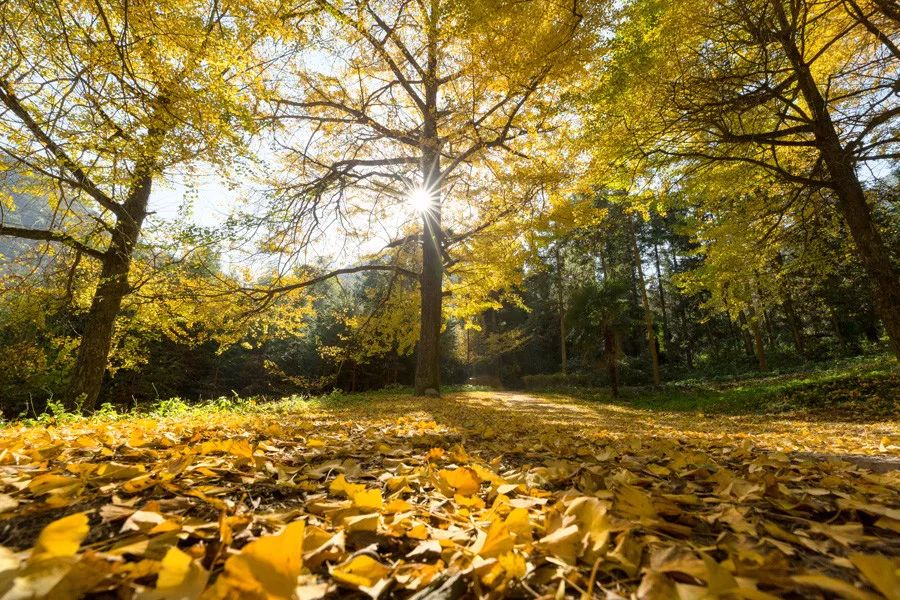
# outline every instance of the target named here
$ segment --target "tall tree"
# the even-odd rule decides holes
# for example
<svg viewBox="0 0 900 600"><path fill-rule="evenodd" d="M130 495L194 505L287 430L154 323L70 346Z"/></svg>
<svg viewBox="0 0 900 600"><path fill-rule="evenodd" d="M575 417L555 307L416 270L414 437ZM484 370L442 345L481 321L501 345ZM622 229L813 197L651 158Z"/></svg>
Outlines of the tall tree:
<svg viewBox="0 0 900 600"><path fill-rule="evenodd" d="M659 385L661 381L659 369L659 362L657 346L657 340L653 320L653 313L649 301L643 270L643 259L632 218L629 214L626 227L630 242L635 271L637 275L637 282L640 292L641 302L643 310L648 350L651 361L652 376L654 385Z"/></svg>
<svg viewBox="0 0 900 600"><path fill-rule="evenodd" d="M90 410L99 393L122 300L129 292L129 270L148 211L152 187L165 172L198 158L223 165L242 142L242 131L252 123L247 110L251 105L248 87L258 72L251 49L256 34L239 28L248 3L208 0L168 0L150 3L132 3L121 0L25 0L0 6L0 148L11 166L44 183L45 212L52 216L50 229L21 228L9 214L2 215L0 234L67 245L80 255L100 262L100 274L86 319L71 382L70 399Z"/></svg>
<svg viewBox="0 0 900 600"><path fill-rule="evenodd" d="M578 59L587 47L582 38L593 34L583 23L591 13L578 1L567 4L538 0L519 2L452 0L420 0L404 2L361 0L344 3L315 0L328 17L322 22L321 47L296 60L295 78L298 83L282 89L273 117L282 124L299 120L302 127L288 130L288 162L294 182L284 188L284 205L294 221L321 223L327 214L346 224L362 211L388 220L387 228L397 231L403 204L416 207L421 226L388 240L388 247L398 247L415 240L421 250L420 295L420 323L415 384L416 394L437 394L440 387L440 345L445 268L456 262L449 251L476 233L483 233L519 209L515 202L496 203L496 197L476 182L503 177L511 171L504 161L523 159L533 148L534 138L554 125L551 116L558 106L562 78L578 74Z"/></svg>
<svg viewBox="0 0 900 600"><path fill-rule="evenodd" d="M608 102L592 118L599 130L617 129L610 142L638 150L626 161L654 159L683 171L738 162L750 164L796 187L816 191L823 208L836 210L848 227L857 254L876 291L877 306L895 354L900 358L900 277L866 197L859 170L900 157L900 139L896 134L900 108L895 86L900 74L900 30L889 2L846 2L839 0L717 0L710 2L666 2L638 0L625 5L625 24L612 44L618 57L604 82L611 84L602 97L619 94L622 108L639 99L652 109L636 115L612 107L615 102ZM795 200L771 209L795 219L808 195L798 193ZM600 116L616 125L604 127Z"/></svg>

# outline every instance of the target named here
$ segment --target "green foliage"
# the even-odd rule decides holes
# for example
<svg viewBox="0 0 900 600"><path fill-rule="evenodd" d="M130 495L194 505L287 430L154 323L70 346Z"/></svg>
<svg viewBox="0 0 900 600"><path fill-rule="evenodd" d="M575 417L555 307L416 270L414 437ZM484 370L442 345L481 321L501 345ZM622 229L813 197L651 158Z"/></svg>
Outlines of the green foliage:
<svg viewBox="0 0 900 600"><path fill-rule="evenodd" d="M802 365L781 373L776 371L766 375L748 374L700 380L695 379L673 382L665 385L660 389L638 388L624 389L619 400L614 400L604 391L562 386L552 389L572 391L580 397L605 402L618 402L635 408L668 411L716 414L775 414L784 412L814 410L827 410L836 418L859 420L893 418L900 410L900 372L889 355Z"/></svg>

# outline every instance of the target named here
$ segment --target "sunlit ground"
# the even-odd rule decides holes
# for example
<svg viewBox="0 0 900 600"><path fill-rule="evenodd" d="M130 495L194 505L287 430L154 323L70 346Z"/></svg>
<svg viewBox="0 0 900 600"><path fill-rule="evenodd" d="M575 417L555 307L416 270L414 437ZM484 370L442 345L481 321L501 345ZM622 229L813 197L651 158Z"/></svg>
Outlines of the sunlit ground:
<svg viewBox="0 0 900 600"><path fill-rule="evenodd" d="M596 594L661 598L733 595L746 598L819 597L823 590L870 598L890 587L900 546L900 429L897 422L835 423L799 415L733 417L659 411L577 399L561 394L536 395L508 392L466 392L429 400L382 393L200 408L174 407L167 414L111 416L5 428L0 435L0 544L8 548L0 583L48 591L48 597L144 592L165 599L187 587L206 598L239 598L255 593L288 598L296 581L304 598L376 595L402 597L447 585L461 595L580 598L589 588Z"/></svg>

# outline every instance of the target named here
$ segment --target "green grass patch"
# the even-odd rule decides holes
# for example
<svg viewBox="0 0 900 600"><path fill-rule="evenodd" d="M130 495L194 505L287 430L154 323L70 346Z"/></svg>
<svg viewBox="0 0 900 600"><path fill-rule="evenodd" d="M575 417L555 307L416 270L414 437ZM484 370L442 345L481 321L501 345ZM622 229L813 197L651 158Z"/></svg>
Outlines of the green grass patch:
<svg viewBox="0 0 900 600"><path fill-rule="evenodd" d="M749 377L713 381L705 380L688 380L666 384L657 388L647 387L624 388L618 399L613 399L608 389L593 389L583 388L566 391L581 398L651 410L721 414L765 414L798 411L826 410L849 417L857 416L862 419L882 418L891 419L900 416L900 369L892 357L880 356L874 358L847 360L814 366L805 371L760 374Z"/></svg>

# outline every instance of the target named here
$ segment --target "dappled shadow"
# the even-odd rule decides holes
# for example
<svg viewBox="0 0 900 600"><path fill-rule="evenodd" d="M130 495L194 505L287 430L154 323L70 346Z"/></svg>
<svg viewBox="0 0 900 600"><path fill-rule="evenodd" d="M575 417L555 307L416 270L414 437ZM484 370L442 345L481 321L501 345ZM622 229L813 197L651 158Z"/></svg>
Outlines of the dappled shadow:
<svg viewBox="0 0 900 600"><path fill-rule="evenodd" d="M896 422L855 423L839 421L810 420L804 415L715 415L696 412L668 412L575 398L564 394L535 394L493 391L451 394L439 399L392 397L386 402L371 397L368 402L329 408L330 417L352 419L355 413L364 414L367 419L382 417L389 420L403 415L423 419L431 419L457 433L461 439L482 440L486 422L496 435L511 432L526 435L540 433L551 436L555 431L567 435L577 434L586 438L618 440L628 437L664 438L687 443L751 444L756 447L783 452L800 452L841 457L861 455L885 454L880 448L884 439L900 435L900 428ZM894 446L888 453L899 457L898 447Z"/></svg>
<svg viewBox="0 0 900 600"><path fill-rule="evenodd" d="M175 546L207 560L202 567L216 575L253 540L303 520L316 561L304 562L314 580L332 586L330 598L346 595L348 583L335 587L334 570L363 553L377 563L378 577L403 582L411 568L463 576L470 591L486 584L484 566L491 567L497 546L515 569L516 589L559 590L577 598L590 582L631 595L645 569L673 559L687 571L674 576L699 588L723 568L780 597L792 590L796 573L825 572L857 586L865 585L851 563L852 557L900 555L900 544L893 527L900 472L875 474L889 452L896 458L900 436L893 424L824 424L775 419L671 413L555 395L487 391L450 394L438 399L386 393L282 401L238 410L189 411L161 418L86 419L39 427L12 426L0 434L0 499L8 503L0 519L0 543L21 551L35 545L43 529L71 517L85 524L83 560L156 565ZM110 573L103 588L130 590L145 584L127 568ZM869 460L869 464L838 462L852 453ZM395 586L389 594L404 599L414 591ZM222 544L212 557L206 549L217 538Z"/></svg>

